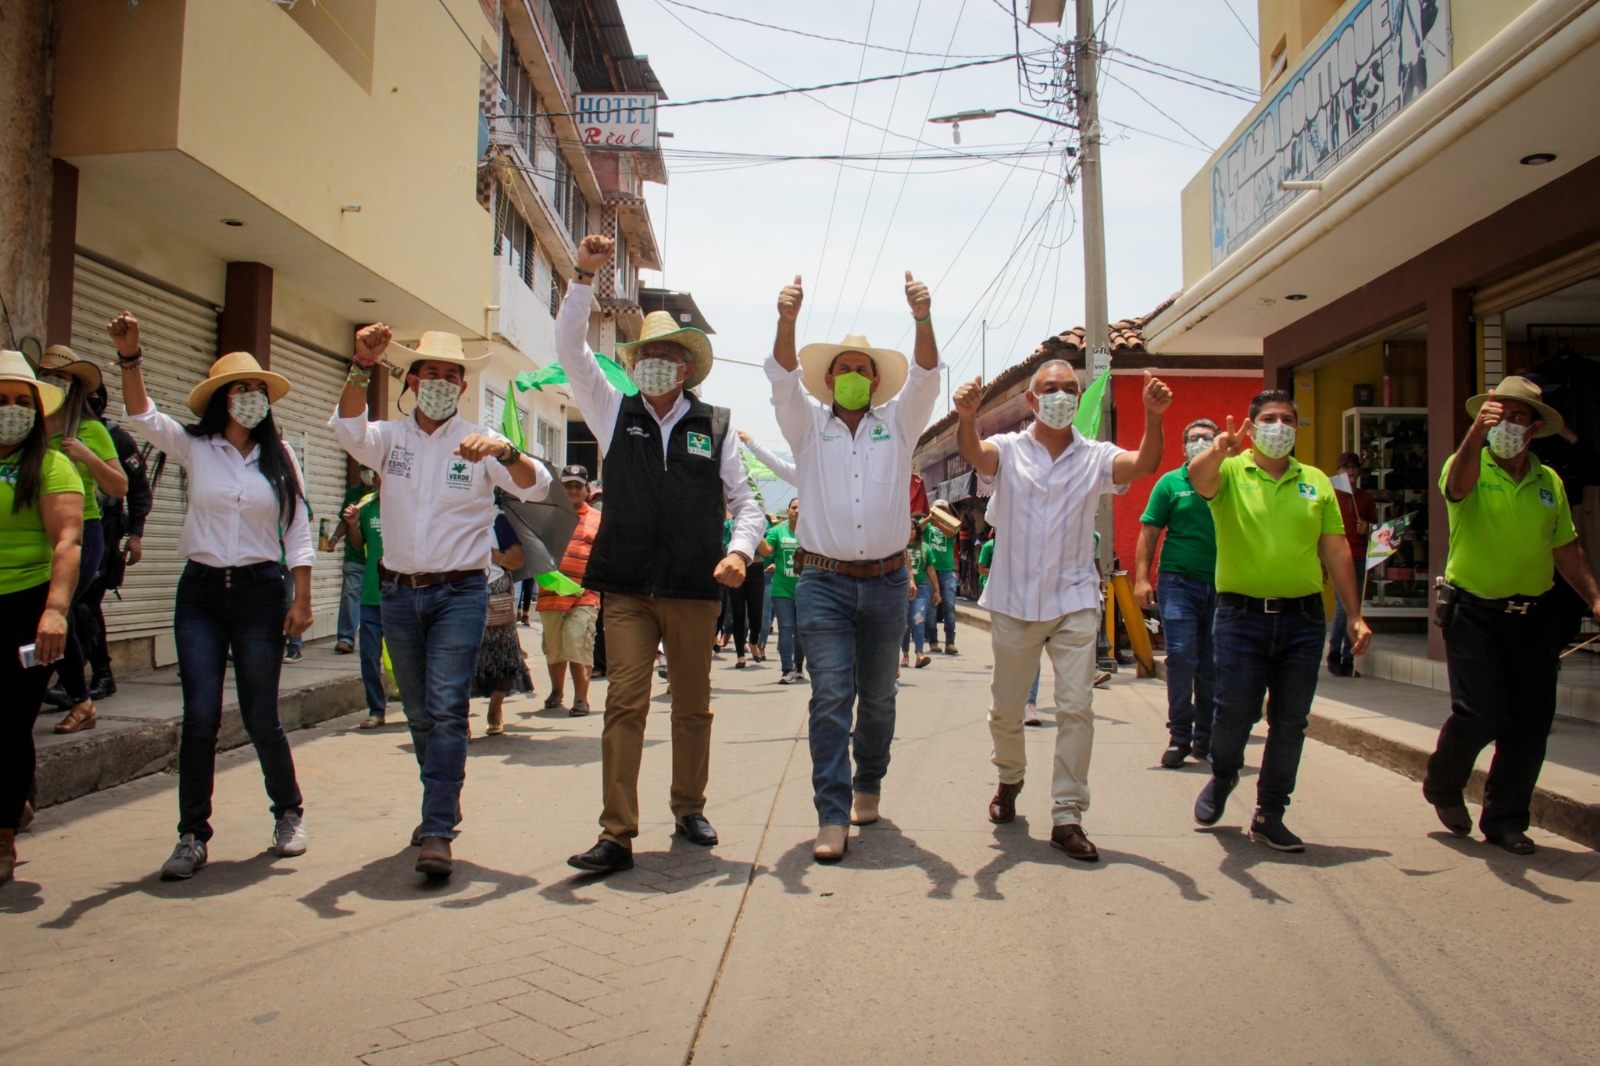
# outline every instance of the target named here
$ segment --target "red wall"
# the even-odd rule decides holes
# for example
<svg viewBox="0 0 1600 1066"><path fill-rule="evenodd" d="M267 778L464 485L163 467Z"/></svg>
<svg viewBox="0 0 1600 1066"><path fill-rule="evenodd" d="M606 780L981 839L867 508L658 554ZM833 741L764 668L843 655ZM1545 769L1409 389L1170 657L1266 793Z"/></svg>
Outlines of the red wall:
<svg viewBox="0 0 1600 1066"><path fill-rule="evenodd" d="M1263 389L1260 377L1175 377L1165 380L1174 393L1174 401L1164 420L1165 447L1159 474L1135 481L1126 494L1114 497L1114 549L1121 567L1132 572L1140 519L1158 475L1178 466L1184 461L1181 434L1184 426L1198 418L1208 418L1222 426L1230 413L1238 424L1247 416L1249 401ZM1137 451L1142 437L1144 420L1142 398L1143 374L1114 376L1112 380L1117 418L1116 442L1122 447Z"/></svg>

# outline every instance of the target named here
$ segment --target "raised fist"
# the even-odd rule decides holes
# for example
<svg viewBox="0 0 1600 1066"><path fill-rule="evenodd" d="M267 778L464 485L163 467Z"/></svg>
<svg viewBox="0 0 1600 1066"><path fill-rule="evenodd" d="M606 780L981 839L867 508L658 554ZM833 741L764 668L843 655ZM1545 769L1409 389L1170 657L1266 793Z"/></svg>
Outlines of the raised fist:
<svg viewBox="0 0 1600 1066"><path fill-rule="evenodd" d="M382 323L375 323L360 330L356 337L354 360L360 365L369 367L375 364L384 353L392 339L392 330Z"/></svg>
<svg viewBox="0 0 1600 1066"><path fill-rule="evenodd" d="M593 233L582 238L577 250L577 266L579 270L589 273L595 272L613 257L615 249L615 240Z"/></svg>
<svg viewBox="0 0 1600 1066"><path fill-rule="evenodd" d="M136 319L131 313L124 311L106 325L107 331L114 343L120 356L131 359L140 349L140 328Z"/></svg>

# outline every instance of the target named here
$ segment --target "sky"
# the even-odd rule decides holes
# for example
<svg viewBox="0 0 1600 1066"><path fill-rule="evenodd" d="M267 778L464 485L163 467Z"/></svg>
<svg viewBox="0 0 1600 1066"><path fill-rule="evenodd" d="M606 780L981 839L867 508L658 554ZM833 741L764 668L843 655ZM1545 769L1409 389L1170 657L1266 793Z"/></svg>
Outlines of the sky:
<svg viewBox="0 0 1600 1066"><path fill-rule="evenodd" d="M873 345L909 351L911 318L904 296L905 270L934 288L931 317L956 385L1022 360L1045 338L1083 322L1083 255L1079 188L1061 181L1074 133L1014 114L963 124L958 147L949 128L926 119L966 110L1011 107L1042 114L1050 108L1028 97L1012 61L809 94L661 109L670 183L645 187L665 271L644 273L643 284L690 291L713 329L719 364L701 391L707 401L733 409L734 423L785 454L763 372L729 360L760 363L771 350L777 292L800 274L805 291L800 344L863 333ZM647 56L672 102L809 86L1046 50L1073 30L1073 4L1067 3L1067 26L1018 27L1009 0L680 0L620 0L634 51ZM1180 191L1249 110L1252 103L1152 75L1114 53L1100 80L1110 320L1144 315L1181 287ZM1133 55L1239 86L1259 85L1255 3L1248 0L1098 0L1102 41ZM911 163L902 159L806 160L755 165L728 156L910 153L950 157ZM703 13L716 12L846 41L838 44ZM995 161L955 153L1031 152Z"/></svg>

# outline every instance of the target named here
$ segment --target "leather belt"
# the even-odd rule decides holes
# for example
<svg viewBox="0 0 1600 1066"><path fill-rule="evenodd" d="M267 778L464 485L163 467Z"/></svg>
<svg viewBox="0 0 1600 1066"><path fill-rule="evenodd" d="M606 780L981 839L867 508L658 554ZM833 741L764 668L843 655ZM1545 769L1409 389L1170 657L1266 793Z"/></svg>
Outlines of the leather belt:
<svg viewBox="0 0 1600 1066"><path fill-rule="evenodd" d="M1524 616L1530 615L1538 602L1537 598L1515 597L1492 599L1479 597L1457 587L1458 602L1468 604L1496 612Z"/></svg>
<svg viewBox="0 0 1600 1066"><path fill-rule="evenodd" d="M877 577L899 570L906 565L906 557L903 551L879 560L851 562L834 559L801 549L796 552L795 559L797 575L807 567L811 567L859 580Z"/></svg>
<svg viewBox="0 0 1600 1066"><path fill-rule="evenodd" d="M1289 598L1256 598L1233 593L1219 593L1217 599L1218 607L1237 607L1253 612L1272 615L1281 614L1313 614L1321 611L1323 602L1321 594L1316 593L1301 597Z"/></svg>
<svg viewBox="0 0 1600 1066"><path fill-rule="evenodd" d="M435 572L428 572L404 574L391 571L380 564L379 569L380 580L392 580L401 585L417 589L431 587L474 576L484 576L487 571L480 569L471 569Z"/></svg>

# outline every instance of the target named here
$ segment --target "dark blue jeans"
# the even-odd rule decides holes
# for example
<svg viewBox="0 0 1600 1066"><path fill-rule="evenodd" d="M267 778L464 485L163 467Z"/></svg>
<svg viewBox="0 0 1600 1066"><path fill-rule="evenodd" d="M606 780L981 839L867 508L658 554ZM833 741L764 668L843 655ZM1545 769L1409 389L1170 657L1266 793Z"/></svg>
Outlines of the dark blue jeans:
<svg viewBox="0 0 1600 1066"><path fill-rule="evenodd" d="M291 751L278 714L278 695L284 645L283 627L287 609L284 572L275 562L225 570L188 563L177 587L174 623L183 705L179 763L179 835L191 833L203 841L209 840L216 755L228 654L231 648L237 695L244 727L256 750L275 819L290 811L304 813Z"/></svg>
<svg viewBox="0 0 1600 1066"><path fill-rule="evenodd" d="M360 605L359 655L361 672L369 713L380 718L385 715L387 698L382 658L383 630L381 607L376 605Z"/></svg>
<svg viewBox="0 0 1600 1066"><path fill-rule="evenodd" d="M423 787L421 835L454 839L467 756L469 690L485 628L487 609L487 580L481 573L439 585L414 590L393 580L383 581L381 617L399 692L409 724Z"/></svg>
<svg viewBox="0 0 1600 1066"><path fill-rule="evenodd" d="M58 678L72 705L76 705L88 699L88 689L84 675L86 660L76 611L69 611L67 616L69 624L62 657L57 666ZM75 605L97 578L104 549L103 524L98 518L83 521L78 579L72 601Z"/></svg>
<svg viewBox="0 0 1600 1066"><path fill-rule="evenodd" d="M1353 661L1352 646L1348 633L1348 615L1346 607L1342 600L1335 595L1336 607L1329 635L1327 655L1330 665L1342 665ZM1357 570L1358 596L1364 597L1367 572L1364 568L1365 559L1357 559L1356 564Z"/></svg>
<svg viewBox="0 0 1600 1066"><path fill-rule="evenodd" d="M796 607L812 680L809 729L815 804L821 825L848 825L852 790L877 795L888 767L895 723L897 654L909 598L909 575L904 567L889 574L867 579L855 579L814 568L804 569L797 581ZM853 717L855 773L850 772Z"/></svg>
<svg viewBox="0 0 1600 1066"><path fill-rule="evenodd" d="M798 632L796 621L796 600L791 597L774 597L770 603L777 617L779 630L778 641L781 668L784 674L804 670L804 654L803 645Z"/></svg>
<svg viewBox="0 0 1600 1066"><path fill-rule="evenodd" d="M955 615L958 583L958 573L954 570L936 572L940 588L941 599L939 605L928 612L925 624L925 638L928 643L938 643L938 625L942 620L944 627L946 644L953 644L955 640L956 614Z"/></svg>
<svg viewBox="0 0 1600 1066"><path fill-rule="evenodd" d="M1264 700L1269 729L1258 778L1257 805L1261 813L1281 817L1294 789L1311 704L1315 694L1325 623L1319 603L1308 613L1263 614L1239 607L1217 606L1213 634L1216 661L1227 665L1217 675L1215 718L1211 736L1211 764L1216 777L1236 775L1243 766L1247 742L1254 724L1262 718Z"/></svg>
<svg viewBox="0 0 1600 1066"><path fill-rule="evenodd" d="M340 603L336 627L336 641L355 644L361 621L361 590L365 573L365 561L345 560L342 565Z"/></svg>
<svg viewBox="0 0 1600 1066"><path fill-rule="evenodd" d="M1161 573L1159 581L1158 605L1166 647L1166 680L1168 699L1168 727L1172 742L1179 745L1209 742L1214 714L1216 672L1213 645L1213 626L1216 609L1216 590L1213 584L1175 573Z"/></svg>

